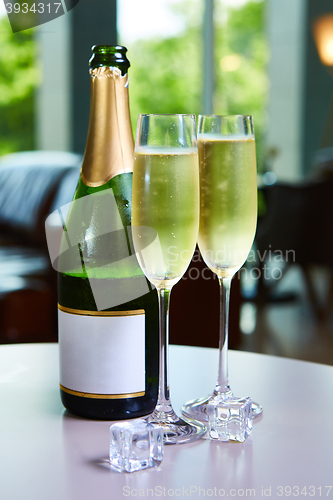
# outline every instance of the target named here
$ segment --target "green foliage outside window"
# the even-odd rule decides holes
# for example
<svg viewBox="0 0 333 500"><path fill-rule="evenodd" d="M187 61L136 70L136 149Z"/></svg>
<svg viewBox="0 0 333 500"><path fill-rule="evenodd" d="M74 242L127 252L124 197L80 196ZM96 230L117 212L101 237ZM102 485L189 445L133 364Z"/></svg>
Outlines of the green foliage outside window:
<svg viewBox="0 0 333 500"><path fill-rule="evenodd" d="M268 52L264 29L265 1L252 1L239 8L223 9L216 1L215 34L215 88L213 104L215 114L252 114L254 118L259 169L263 169L264 157L264 138L266 122L265 110L268 87L266 68ZM133 130L139 113L192 113L199 114L203 111L201 99L203 79L202 70L202 24L193 22L189 15L190 23L186 30L179 36L167 39L139 40L128 46L131 64L130 77L130 100ZM182 9L190 13L197 7L198 1L188 0L182 3Z"/></svg>
<svg viewBox="0 0 333 500"><path fill-rule="evenodd" d="M18 151L34 149L34 96L37 83L36 46L32 29L13 34L7 16L0 18L0 155Z"/></svg>
<svg viewBox="0 0 333 500"><path fill-rule="evenodd" d="M226 20L216 31L216 92L214 98L214 112L218 114L238 114L253 115L254 121L258 162L258 169L263 171L265 156L264 144L266 125L266 110L268 90L267 64L268 58L268 47L265 34L265 2L249 2L240 9L230 9ZM228 63L231 70L233 63L237 69L228 72Z"/></svg>
<svg viewBox="0 0 333 500"><path fill-rule="evenodd" d="M130 102L133 125L136 124L138 113L200 113L200 107L202 87L202 77L200 64L201 44L201 33L199 29L191 28L182 36L169 39L157 40L146 40L138 41L132 46L128 47L131 64L130 75Z"/></svg>
<svg viewBox="0 0 333 500"><path fill-rule="evenodd" d="M176 7L187 23L183 33L178 36L166 39L138 40L128 46L131 64L130 77L130 100L133 129L135 129L138 113L193 113L198 114L202 112L202 25L203 11L198 12L198 5L203 10L204 0L182 0ZM215 75L214 114L254 114L259 168L263 169L266 97L268 89L266 67L268 50L264 30L264 14L265 0L260 1L251 1L240 8L223 8L223 2L216 1L215 14ZM27 30L13 34L6 16L0 19L0 155L17 151L34 149L35 92L38 82L38 70L36 62L37 45L34 39L34 30Z"/></svg>

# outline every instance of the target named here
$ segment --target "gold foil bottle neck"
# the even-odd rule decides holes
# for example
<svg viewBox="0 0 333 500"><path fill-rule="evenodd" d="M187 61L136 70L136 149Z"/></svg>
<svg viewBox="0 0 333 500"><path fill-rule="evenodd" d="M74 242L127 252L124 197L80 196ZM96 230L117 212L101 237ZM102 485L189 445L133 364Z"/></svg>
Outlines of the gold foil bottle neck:
<svg viewBox="0 0 333 500"><path fill-rule="evenodd" d="M102 66L91 70L91 100L89 125L87 141L81 172L81 178L87 186L95 187L103 185L116 175L133 171L134 153L134 143L130 120L128 86L128 75L122 75L119 68Z"/></svg>

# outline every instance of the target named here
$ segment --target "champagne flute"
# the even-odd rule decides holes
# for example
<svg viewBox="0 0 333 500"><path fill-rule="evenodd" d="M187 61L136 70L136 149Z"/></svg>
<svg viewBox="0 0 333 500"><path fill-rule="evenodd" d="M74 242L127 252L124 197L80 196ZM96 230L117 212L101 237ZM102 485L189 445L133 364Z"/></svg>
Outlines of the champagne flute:
<svg viewBox="0 0 333 500"><path fill-rule="evenodd" d="M198 142L200 177L200 219L198 245L206 265L217 275L220 289L220 320L219 363L217 383L212 395L202 399L196 399L185 404L182 409L184 416L207 422L207 406L209 402L231 401L233 397L228 378L228 342L229 302L231 282L234 275L244 263L252 246L256 229L257 217L257 179L254 131L252 117L239 115L222 116L212 115L199 115ZM252 416L256 417L263 411L259 404L252 402Z"/></svg>
<svg viewBox="0 0 333 500"><path fill-rule="evenodd" d="M164 441L168 444L177 444L189 442L199 438L206 430L205 426L199 422L187 422L178 417L172 408L169 391L168 367L169 319L169 300L172 287L181 279L187 268L194 252L197 239L199 223L199 173L195 115L139 115L136 138L133 177L132 206L132 229L134 246L140 266L148 279L157 289L159 305L160 355L159 390L157 405L154 411L146 420L162 425L164 429Z"/></svg>

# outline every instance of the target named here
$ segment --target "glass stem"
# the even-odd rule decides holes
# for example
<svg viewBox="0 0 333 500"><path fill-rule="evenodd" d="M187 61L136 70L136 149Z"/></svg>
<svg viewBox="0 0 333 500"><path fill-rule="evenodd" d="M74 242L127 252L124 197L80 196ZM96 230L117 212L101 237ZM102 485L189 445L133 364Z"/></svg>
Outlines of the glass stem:
<svg viewBox="0 0 333 500"><path fill-rule="evenodd" d="M160 343L159 350L159 391L156 409L161 412L168 412L172 411L170 399L169 388L168 361L169 331L169 308L170 294L171 290L165 289L158 289L159 315L159 337Z"/></svg>
<svg viewBox="0 0 333 500"><path fill-rule="evenodd" d="M230 291L232 278L219 278L220 296L220 303L219 346L219 359L218 378L214 393L216 395L220 395L226 398L233 396L229 385L228 372L228 347L229 313Z"/></svg>

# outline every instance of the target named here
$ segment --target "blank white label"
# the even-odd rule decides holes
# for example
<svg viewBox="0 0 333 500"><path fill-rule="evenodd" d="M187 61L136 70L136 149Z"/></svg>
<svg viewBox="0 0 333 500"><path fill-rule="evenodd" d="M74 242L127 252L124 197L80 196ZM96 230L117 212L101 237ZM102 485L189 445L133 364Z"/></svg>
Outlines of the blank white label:
<svg viewBox="0 0 333 500"><path fill-rule="evenodd" d="M60 384L66 388L75 391L93 394L118 395L135 393L145 391L145 314L129 316L88 316L66 313L58 309L59 327L60 369Z"/></svg>

